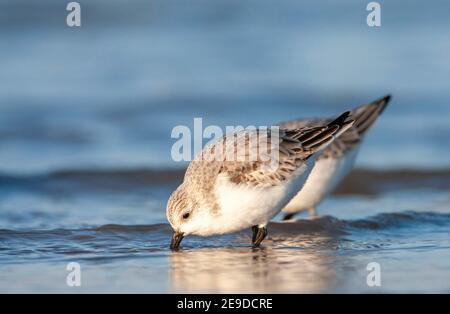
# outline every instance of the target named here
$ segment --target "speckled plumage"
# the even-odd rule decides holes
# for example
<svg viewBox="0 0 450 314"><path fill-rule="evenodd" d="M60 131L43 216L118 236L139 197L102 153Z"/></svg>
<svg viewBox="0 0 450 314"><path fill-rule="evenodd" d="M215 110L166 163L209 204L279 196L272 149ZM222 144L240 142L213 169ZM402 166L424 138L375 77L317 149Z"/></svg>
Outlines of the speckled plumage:
<svg viewBox="0 0 450 314"><path fill-rule="evenodd" d="M287 195L286 186L297 185L304 181L297 180L307 170L306 161L316 152L326 146L354 122L348 118L349 112L330 123L322 126L310 127L289 130L283 129L276 133L272 130L262 129L245 130L227 135L216 142L205 147L188 166L183 182L172 195L169 200L167 208L167 218L175 230L180 230L186 234L208 235L231 232L239 230L240 226L264 225L277 213L292 196ZM264 192L275 191L281 196L265 209L261 215L253 210L247 222L245 216L236 218L246 212L246 206L253 207L251 199L240 209L230 204L230 198L239 198L240 193L245 196L261 193L265 196L270 195ZM221 227L209 225L216 218ZM231 223L233 219L238 219L236 223ZM236 211L236 216L229 213ZM191 224L190 220L198 220ZM185 215L190 218L181 218ZM262 216L260 220L257 215Z"/></svg>
<svg viewBox="0 0 450 314"><path fill-rule="evenodd" d="M386 96L367 105L363 105L353 109L351 115L355 122L352 126L321 152L317 159L313 169L305 184L299 192L283 210L288 213L296 213L306 210L310 210L313 216L316 214L315 208L342 180L346 176L353 166L354 161L356 157L358 148L362 141L366 133L386 107L390 99L390 96ZM280 128L288 128L311 127L328 123L332 119L309 118L284 122L280 124Z"/></svg>

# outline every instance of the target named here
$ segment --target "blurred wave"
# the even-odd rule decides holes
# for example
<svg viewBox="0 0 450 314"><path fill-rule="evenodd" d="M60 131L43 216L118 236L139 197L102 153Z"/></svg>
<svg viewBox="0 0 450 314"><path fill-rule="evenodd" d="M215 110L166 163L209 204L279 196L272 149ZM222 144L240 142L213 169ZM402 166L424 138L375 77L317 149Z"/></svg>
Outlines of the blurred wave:
<svg viewBox="0 0 450 314"><path fill-rule="evenodd" d="M448 57L450 26L446 13L450 8L449 2L442 0L426 6L418 0L407 3L383 2L382 28L372 29L365 24L367 1L279 1L195 0L188 3L180 0L133 0L128 2L103 0L82 3L82 27L74 30L65 25L65 3L55 0L47 0L33 3L23 0L2 0L0 4L0 104L0 171L26 174L74 168L179 167L170 157L172 127L180 124L192 126L193 117L204 117L204 125L266 125L298 116L329 116L389 93L393 94L392 104L371 131L361 152L359 162L363 167L391 168L402 167L437 168L448 167L450 123L449 61Z"/></svg>
<svg viewBox="0 0 450 314"><path fill-rule="evenodd" d="M149 192L156 189L173 189L182 182L185 170L168 168L169 169L140 169L84 170L80 169L56 171L40 175L16 175L0 174L0 192L13 191L25 191L53 195L57 194L66 196L80 194L111 193L132 193L137 194ZM450 189L450 169L437 169L433 170L417 169L377 170L360 168L353 170L334 193L336 195L376 195L393 189L398 190L424 189L445 191Z"/></svg>

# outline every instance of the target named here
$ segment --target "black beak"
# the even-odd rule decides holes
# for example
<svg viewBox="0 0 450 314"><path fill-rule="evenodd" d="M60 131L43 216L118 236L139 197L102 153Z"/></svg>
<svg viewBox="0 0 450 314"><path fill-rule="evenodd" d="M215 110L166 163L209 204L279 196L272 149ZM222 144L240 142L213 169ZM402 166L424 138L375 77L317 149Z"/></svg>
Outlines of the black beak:
<svg viewBox="0 0 450 314"><path fill-rule="evenodd" d="M184 234L180 232L175 232L173 236L171 241L170 248L172 250L177 250L179 248L180 244L182 241L184 237Z"/></svg>

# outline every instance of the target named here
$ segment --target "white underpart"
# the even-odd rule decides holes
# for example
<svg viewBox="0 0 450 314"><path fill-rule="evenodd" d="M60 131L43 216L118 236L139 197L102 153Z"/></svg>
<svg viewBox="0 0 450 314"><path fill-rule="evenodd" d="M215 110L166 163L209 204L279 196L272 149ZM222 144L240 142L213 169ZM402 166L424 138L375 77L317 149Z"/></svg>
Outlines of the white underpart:
<svg viewBox="0 0 450 314"><path fill-rule="evenodd" d="M334 190L350 171L353 167L358 150L358 145L340 158L335 158L319 159L315 164L306 182L302 188L288 204L283 210L283 212L290 213L295 213L315 208L326 196Z"/></svg>
<svg viewBox="0 0 450 314"><path fill-rule="evenodd" d="M231 182L225 177L219 176L216 183L216 194L218 203L220 207L220 213L216 215L211 215L203 212L201 218L197 217L195 225L191 224L185 232L202 236L231 233L257 225L261 227L267 225L270 220L283 209L305 182L312 168L314 158L310 158L306 163L297 169L290 179L277 186L265 187L253 187L246 184L235 184Z"/></svg>

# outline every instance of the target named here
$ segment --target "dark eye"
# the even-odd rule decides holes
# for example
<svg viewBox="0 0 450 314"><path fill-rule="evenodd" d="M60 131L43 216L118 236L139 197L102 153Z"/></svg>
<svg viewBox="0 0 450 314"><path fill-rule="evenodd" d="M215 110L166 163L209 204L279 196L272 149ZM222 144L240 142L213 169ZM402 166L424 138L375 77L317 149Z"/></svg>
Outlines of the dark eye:
<svg viewBox="0 0 450 314"><path fill-rule="evenodd" d="M190 215L190 213L188 212L186 213L184 213L182 217L184 219L188 219Z"/></svg>

